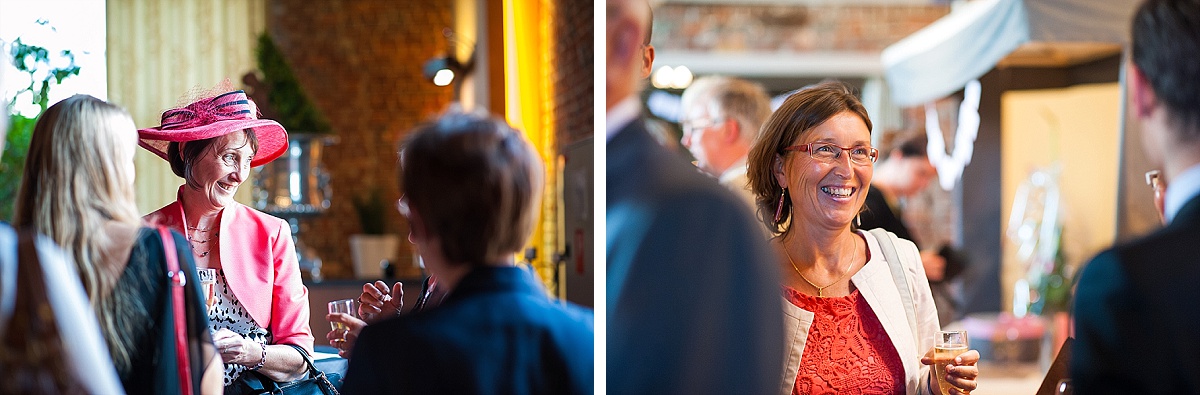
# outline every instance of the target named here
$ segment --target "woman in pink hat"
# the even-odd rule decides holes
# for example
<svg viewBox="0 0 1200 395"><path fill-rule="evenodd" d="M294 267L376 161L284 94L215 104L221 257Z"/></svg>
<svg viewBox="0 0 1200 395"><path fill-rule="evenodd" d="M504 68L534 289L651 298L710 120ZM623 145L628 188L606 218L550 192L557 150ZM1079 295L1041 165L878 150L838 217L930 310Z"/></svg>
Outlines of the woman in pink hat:
<svg viewBox="0 0 1200 395"><path fill-rule="evenodd" d="M312 354L313 338L309 325L308 290L303 286L289 226L284 220L260 212L234 201L234 194L247 177L251 168L265 164L279 157L287 148L287 132L276 121L256 118L256 109L243 91L232 91L194 101L185 107L164 111L160 127L139 130L140 145L169 162L174 173L184 179L176 201L146 216L147 222L167 226L184 234L191 245L197 267L216 269L216 279L208 310L214 343L225 365L224 385L228 386L247 370L256 371L277 382L297 380L306 372L306 365L296 346Z"/></svg>

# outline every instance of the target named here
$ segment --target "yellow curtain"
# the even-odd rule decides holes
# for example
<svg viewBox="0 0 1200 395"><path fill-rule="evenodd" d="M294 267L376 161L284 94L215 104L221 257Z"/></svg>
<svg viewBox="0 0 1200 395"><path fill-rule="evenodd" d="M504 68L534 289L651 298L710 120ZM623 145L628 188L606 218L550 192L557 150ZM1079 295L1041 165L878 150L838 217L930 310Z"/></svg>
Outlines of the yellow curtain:
<svg viewBox="0 0 1200 395"><path fill-rule="evenodd" d="M505 0L504 5L504 58L506 102L506 121L523 131L538 151L545 166L545 180L540 219L529 244L537 248L538 254L533 263L534 269L551 295L562 295L557 286L557 271L553 258L560 249L559 244L557 184L557 152L553 120L553 65L551 60L552 40L550 22L553 18L554 5L552 1L544 0L525 1Z"/></svg>
<svg viewBox="0 0 1200 395"><path fill-rule="evenodd" d="M107 0L107 53L109 100L129 110L139 128L157 126L162 111L175 106L194 88L209 89L228 77L236 88L242 87L241 76L256 68L254 53L258 35L265 30L266 0L194 0L172 1L148 0ZM183 181L172 173L166 162L140 148L135 161L137 176L137 199L140 213L145 214L174 201L177 188ZM237 200L248 203L251 189L248 183L239 189Z"/></svg>

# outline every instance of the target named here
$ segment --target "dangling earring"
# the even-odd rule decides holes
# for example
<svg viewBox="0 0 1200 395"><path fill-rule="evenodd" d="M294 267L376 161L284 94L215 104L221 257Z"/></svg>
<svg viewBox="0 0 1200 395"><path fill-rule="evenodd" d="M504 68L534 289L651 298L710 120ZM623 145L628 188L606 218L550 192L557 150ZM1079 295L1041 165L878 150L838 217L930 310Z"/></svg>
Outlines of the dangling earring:
<svg viewBox="0 0 1200 395"><path fill-rule="evenodd" d="M781 190L781 196L777 206L777 210L774 217L774 223L779 223L782 216L782 211L784 203L784 200L787 195L787 187L782 187Z"/></svg>
<svg viewBox="0 0 1200 395"><path fill-rule="evenodd" d="M861 228L861 214L857 214L855 220L856 226L860 228Z"/></svg>

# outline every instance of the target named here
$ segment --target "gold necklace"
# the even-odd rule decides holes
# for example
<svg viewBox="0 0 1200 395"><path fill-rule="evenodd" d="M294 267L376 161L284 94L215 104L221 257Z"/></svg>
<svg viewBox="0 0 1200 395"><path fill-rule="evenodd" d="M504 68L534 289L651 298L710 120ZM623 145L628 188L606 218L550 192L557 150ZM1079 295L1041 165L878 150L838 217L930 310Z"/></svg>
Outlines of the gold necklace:
<svg viewBox="0 0 1200 395"><path fill-rule="evenodd" d="M798 275L807 283L818 290L818 297L823 297L823 290L842 281L849 273L853 265L853 259L849 260L852 262L847 267L847 268L841 276L833 282L824 286L819 286L809 280L801 273L787 250L786 246L782 249L784 249L785 254L789 260L789 262Z"/></svg>

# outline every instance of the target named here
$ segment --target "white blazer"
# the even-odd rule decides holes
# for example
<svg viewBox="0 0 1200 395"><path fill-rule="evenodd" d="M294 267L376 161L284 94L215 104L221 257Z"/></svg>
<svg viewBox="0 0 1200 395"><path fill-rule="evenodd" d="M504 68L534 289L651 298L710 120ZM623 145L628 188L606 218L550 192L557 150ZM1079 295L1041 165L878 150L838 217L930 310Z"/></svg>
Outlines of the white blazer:
<svg viewBox="0 0 1200 395"><path fill-rule="evenodd" d="M903 266L913 296L918 344L914 344L913 329L909 323L896 282L877 240L872 233L859 230L866 240L871 256L867 264L850 278L880 321L902 361L905 374L906 394L933 394L930 384L930 366L920 364L921 357L933 347L935 337L940 328L937 313L917 247L911 241L896 238L895 249ZM815 313L799 308L783 297L782 301L785 324L785 345L787 349L779 394L787 395L792 393L810 327Z"/></svg>

